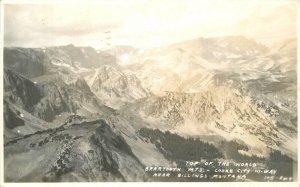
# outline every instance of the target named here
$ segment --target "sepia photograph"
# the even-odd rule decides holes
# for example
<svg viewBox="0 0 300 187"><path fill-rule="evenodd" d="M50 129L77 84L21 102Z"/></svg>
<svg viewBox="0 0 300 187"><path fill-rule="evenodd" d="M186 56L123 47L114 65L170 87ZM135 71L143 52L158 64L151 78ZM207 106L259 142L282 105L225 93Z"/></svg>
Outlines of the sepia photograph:
<svg viewBox="0 0 300 187"><path fill-rule="evenodd" d="M122 0L106 0L86 2L23 1L1 2L2 47L3 97L2 116L3 183L118 182L275 182L298 182L297 63L297 0Z"/></svg>

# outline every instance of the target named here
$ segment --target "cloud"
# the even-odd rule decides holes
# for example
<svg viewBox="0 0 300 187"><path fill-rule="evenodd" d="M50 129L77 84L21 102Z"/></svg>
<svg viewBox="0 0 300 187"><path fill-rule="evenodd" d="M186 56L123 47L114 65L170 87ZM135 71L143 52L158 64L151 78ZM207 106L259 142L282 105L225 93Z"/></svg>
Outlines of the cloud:
<svg viewBox="0 0 300 187"><path fill-rule="evenodd" d="M263 1L247 0L243 1L233 0L200 0L196 1L192 0L181 1L171 0L130 0L126 1L116 0L110 1L101 1L97 3L89 4L6 4L4 7L4 42L5 46L15 46L34 47L60 45L72 43L76 45L87 45L95 47L101 47L107 42L106 38L110 37L109 42L116 44L128 44L149 47L159 45L164 45L184 40L200 37L204 37L228 35L246 35L259 38L270 37L284 37L280 35L289 35L296 32L296 9L290 8L294 5L292 0L281 1L281 0L274 1L268 0ZM109 34L104 32L110 30Z"/></svg>
<svg viewBox="0 0 300 187"><path fill-rule="evenodd" d="M288 4L276 7L269 12L264 12L263 10L259 10L252 16L238 23L235 27L244 32L243 33L247 35L255 38L259 40L264 41L267 43L271 43L276 40L288 37L296 37L297 33L297 7L293 4Z"/></svg>
<svg viewBox="0 0 300 187"><path fill-rule="evenodd" d="M113 12L110 12L102 6L95 7L90 5L5 5L4 28L4 37L6 45L35 45L37 46L45 44L50 45L62 44L65 40L70 39L68 43L75 42L82 37L86 37L89 35L102 33L107 30L115 30L122 26L122 19L124 16L114 12L114 16L112 16ZM39 40L43 43L38 43Z"/></svg>

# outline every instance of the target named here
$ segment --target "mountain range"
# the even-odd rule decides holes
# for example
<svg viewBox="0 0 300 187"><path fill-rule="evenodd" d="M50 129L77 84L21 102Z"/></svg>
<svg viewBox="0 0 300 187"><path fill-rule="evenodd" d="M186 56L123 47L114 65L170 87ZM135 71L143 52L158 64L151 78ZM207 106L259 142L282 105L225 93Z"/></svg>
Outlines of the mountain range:
<svg viewBox="0 0 300 187"><path fill-rule="evenodd" d="M177 167L183 159L216 159L252 161L261 162L266 168L274 152L278 151L293 163L297 162L297 67L296 38L288 39L273 47L267 47L251 39L241 36L228 36L212 38L200 38L173 44L168 46L149 49L140 49L129 46L115 46L107 50L96 50L91 47L78 47L73 45L39 48L4 48L4 160L5 180L11 182L64 181L154 181L162 179L153 179L143 168L155 165L170 167ZM287 164L288 175L296 169ZM187 150L199 150L192 155Z"/></svg>

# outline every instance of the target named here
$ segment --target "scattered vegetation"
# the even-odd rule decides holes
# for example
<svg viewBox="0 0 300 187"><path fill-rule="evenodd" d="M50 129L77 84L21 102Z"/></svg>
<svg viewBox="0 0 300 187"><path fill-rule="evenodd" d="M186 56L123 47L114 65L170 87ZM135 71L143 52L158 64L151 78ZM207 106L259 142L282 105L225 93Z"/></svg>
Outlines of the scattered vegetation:
<svg viewBox="0 0 300 187"><path fill-rule="evenodd" d="M258 155L253 155L249 156L249 155L242 154L239 152L240 150L247 151L250 149L245 145L236 141L237 140L227 141L224 140L219 143L219 146L222 150L224 154L227 159L233 159L236 161L256 162L262 162L266 159L264 157L256 156Z"/></svg>
<svg viewBox="0 0 300 187"><path fill-rule="evenodd" d="M293 167L294 165L297 166L297 163L293 159L282 153L278 150L272 150L270 154L268 159L266 161L266 166L270 169L276 169L277 171L276 175L277 174L279 176L293 176Z"/></svg>
<svg viewBox="0 0 300 187"><path fill-rule="evenodd" d="M209 159L222 158L223 154L213 145L209 143L193 138L185 138L180 136L176 134L170 133L169 131L163 132L157 129L154 130L146 128L143 128L138 131L140 135L148 140L152 143L163 153L166 158L174 160L192 160Z"/></svg>

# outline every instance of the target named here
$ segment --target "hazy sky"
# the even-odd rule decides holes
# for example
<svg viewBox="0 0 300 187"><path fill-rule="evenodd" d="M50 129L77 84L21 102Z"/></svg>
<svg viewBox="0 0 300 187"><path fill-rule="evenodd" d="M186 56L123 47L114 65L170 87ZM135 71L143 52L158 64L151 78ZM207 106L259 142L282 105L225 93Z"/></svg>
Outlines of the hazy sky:
<svg viewBox="0 0 300 187"><path fill-rule="evenodd" d="M81 46L92 46L96 48L104 46L108 43L114 44L124 44L133 45L139 47L149 47L169 44L175 42L194 38L229 35L243 35L256 38L264 42L272 42L278 39L292 37L296 37L296 0L200 0L115 0L105 1L103 0L96 3L82 4L76 4L72 3L64 4L6 4L4 7L4 46L11 46L34 47L64 45L72 43Z"/></svg>

